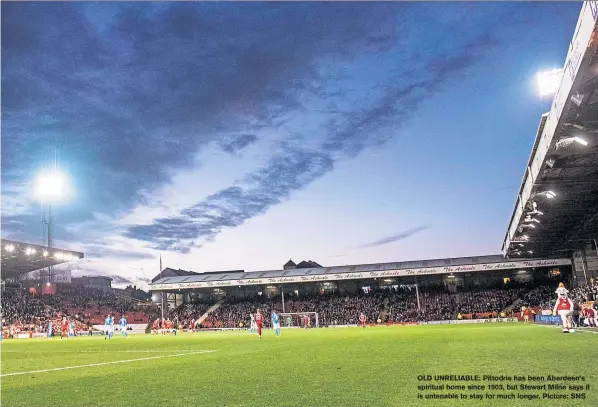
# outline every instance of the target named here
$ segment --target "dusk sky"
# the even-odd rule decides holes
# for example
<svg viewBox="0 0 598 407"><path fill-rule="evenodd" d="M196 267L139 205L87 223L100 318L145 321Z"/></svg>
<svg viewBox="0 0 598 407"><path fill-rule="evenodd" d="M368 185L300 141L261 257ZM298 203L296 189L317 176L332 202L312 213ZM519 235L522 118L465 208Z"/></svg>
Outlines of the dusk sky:
<svg viewBox="0 0 598 407"><path fill-rule="evenodd" d="M15 3L1 3L2 17L2 237L39 244L44 243L39 206L32 193L35 177L58 149L61 169L69 175L74 194L56 208L55 246L85 252L86 259L71 264L73 275L117 275L116 283L145 283L159 272L159 255L165 266L195 271L280 269L288 259L315 261L326 266L490 254L499 253L540 118L552 101L539 98L533 83L536 72L563 65L582 3L17 3Z"/></svg>

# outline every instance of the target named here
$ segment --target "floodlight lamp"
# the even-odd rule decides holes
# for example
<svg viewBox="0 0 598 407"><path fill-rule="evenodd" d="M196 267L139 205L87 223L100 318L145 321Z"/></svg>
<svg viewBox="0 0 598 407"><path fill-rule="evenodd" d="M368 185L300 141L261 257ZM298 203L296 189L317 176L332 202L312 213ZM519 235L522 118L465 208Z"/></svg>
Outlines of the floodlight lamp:
<svg viewBox="0 0 598 407"><path fill-rule="evenodd" d="M533 254L533 251L531 250L528 251L529 254Z"/></svg>
<svg viewBox="0 0 598 407"><path fill-rule="evenodd" d="M13 252L14 250L14 245L10 244L6 245L5 249L9 252Z"/></svg>
<svg viewBox="0 0 598 407"><path fill-rule="evenodd" d="M563 69L553 69L540 72L536 75L536 82L538 90L540 97L545 97L554 95L558 91L563 73Z"/></svg>
<svg viewBox="0 0 598 407"><path fill-rule="evenodd" d="M25 250L25 254L28 255L28 256L36 253L35 249L29 247Z"/></svg>
<svg viewBox="0 0 598 407"><path fill-rule="evenodd" d="M563 148L568 147L574 143L576 143L582 146L586 146L589 144L587 140L579 136L574 136L572 137L568 137L561 139L556 143L555 148L555 149L559 150L562 146Z"/></svg>
<svg viewBox="0 0 598 407"><path fill-rule="evenodd" d="M556 197L556 193L554 191L548 190L547 191L539 192L534 194L534 196L541 196L545 197L549 199L552 199Z"/></svg>
<svg viewBox="0 0 598 407"><path fill-rule="evenodd" d="M66 177L63 173L56 171L52 171L48 172L44 172L39 175L36 181L36 188L35 188L37 196L40 200L50 202L55 202L63 200L67 194L67 184Z"/></svg>
<svg viewBox="0 0 598 407"><path fill-rule="evenodd" d="M47 257L48 255L48 251L43 251L43 257Z"/></svg>
<svg viewBox="0 0 598 407"><path fill-rule="evenodd" d="M47 284L47 287L51 287L49 286L51 285L49 281Z"/></svg>

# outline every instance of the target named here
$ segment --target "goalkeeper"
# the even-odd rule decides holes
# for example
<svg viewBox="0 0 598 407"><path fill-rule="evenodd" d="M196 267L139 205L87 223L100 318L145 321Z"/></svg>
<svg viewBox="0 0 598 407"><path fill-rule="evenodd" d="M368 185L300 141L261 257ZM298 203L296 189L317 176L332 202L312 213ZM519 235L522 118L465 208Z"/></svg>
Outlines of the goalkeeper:
<svg viewBox="0 0 598 407"><path fill-rule="evenodd" d="M286 321L286 327L291 327L292 325L292 320L290 316L287 316Z"/></svg>

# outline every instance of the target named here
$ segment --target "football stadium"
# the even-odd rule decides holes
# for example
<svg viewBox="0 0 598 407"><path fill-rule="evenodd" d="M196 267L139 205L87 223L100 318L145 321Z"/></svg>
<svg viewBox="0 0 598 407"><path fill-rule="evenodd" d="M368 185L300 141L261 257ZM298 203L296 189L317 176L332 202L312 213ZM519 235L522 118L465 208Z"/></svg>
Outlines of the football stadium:
<svg viewBox="0 0 598 407"><path fill-rule="evenodd" d="M161 267L146 289L131 285L124 289L112 288L112 278L103 276L72 276L63 266L81 261L87 254L53 246L49 225L47 246L2 238L2 326L0 384L1 406L153 406L176 405L205 406L390 406L598 406L598 83L598 2L584 2L562 69L546 85L555 87L551 109L542 116L507 225L501 249L486 256L458 257L347 265L320 265L321 260L290 259L275 270L236 270L207 272Z"/></svg>

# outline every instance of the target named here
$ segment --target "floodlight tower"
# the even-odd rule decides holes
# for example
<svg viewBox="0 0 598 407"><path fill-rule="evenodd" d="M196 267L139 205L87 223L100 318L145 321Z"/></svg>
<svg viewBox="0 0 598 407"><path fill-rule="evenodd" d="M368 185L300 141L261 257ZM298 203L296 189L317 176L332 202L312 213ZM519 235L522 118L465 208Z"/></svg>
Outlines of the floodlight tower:
<svg viewBox="0 0 598 407"><path fill-rule="evenodd" d="M51 168L40 173L36 181L36 191L37 197L40 201L41 205L42 215L41 221L45 229L47 241L48 255L50 255L53 244L54 216L54 208L55 204L60 202L66 198L67 190L66 176L59 170L56 156ZM53 272L53 268L50 264L47 268L48 283L51 283Z"/></svg>

